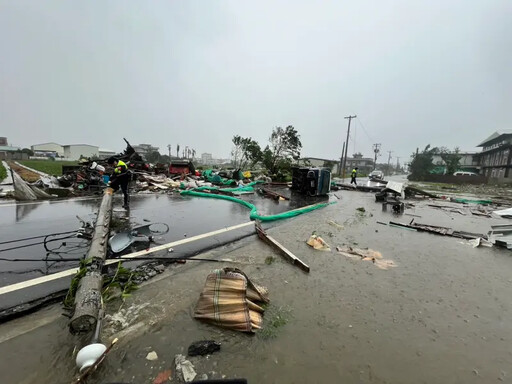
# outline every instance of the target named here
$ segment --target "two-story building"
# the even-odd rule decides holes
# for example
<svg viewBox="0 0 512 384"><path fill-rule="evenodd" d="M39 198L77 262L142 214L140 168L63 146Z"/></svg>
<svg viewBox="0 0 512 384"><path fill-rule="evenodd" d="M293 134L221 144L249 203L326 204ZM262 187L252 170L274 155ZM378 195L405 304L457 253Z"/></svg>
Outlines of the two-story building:
<svg viewBox="0 0 512 384"><path fill-rule="evenodd" d="M482 147L482 151L478 156L478 163L482 170L482 174L487 177L497 179L502 182L512 182L512 130L505 131L498 131L494 133L479 144L478 147Z"/></svg>

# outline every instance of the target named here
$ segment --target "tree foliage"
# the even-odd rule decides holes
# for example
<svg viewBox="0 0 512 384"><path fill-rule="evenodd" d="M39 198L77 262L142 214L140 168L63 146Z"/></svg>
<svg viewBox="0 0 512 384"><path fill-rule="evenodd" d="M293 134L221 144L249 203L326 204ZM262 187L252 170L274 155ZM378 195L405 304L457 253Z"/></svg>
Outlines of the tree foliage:
<svg viewBox="0 0 512 384"><path fill-rule="evenodd" d="M300 136L293 126L290 125L285 128L279 127L274 128L269 140L269 143L263 152L263 163L270 173L271 174L277 174L278 170L289 169L294 159L298 160L302 148L302 144L300 140Z"/></svg>
<svg viewBox="0 0 512 384"><path fill-rule="evenodd" d="M457 146L453 151L449 151L447 147L441 147L439 150L439 154L446 165L446 174L451 175L457 171L460 165L461 156L460 154L460 150Z"/></svg>
<svg viewBox="0 0 512 384"><path fill-rule="evenodd" d="M433 163L433 155L437 153L438 149L437 147L431 148L430 144L424 148L420 153L418 148L411 156L412 159L409 167L411 173L409 177L410 180L421 181L425 179L425 178L435 166Z"/></svg>
<svg viewBox="0 0 512 384"><path fill-rule="evenodd" d="M231 151L233 166L237 169L245 169L254 167L254 165L262 160L262 153L260 145L256 141L251 138L244 138L238 135L235 135L232 140L234 146L232 152Z"/></svg>

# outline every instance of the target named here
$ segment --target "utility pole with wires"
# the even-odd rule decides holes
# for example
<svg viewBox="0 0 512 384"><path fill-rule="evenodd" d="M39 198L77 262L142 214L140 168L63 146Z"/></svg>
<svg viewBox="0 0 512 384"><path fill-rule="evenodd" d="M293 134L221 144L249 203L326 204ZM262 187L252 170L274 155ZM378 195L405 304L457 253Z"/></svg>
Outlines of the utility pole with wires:
<svg viewBox="0 0 512 384"><path fill-rule="evenodd" d="M396 170L397 174L399 170L399 161L400 157L397 156L397 161Z"/></svg>
<svg viewBox="0 0 512 384"><path fill-rule="evenodd" d="M357 117L357 115L352 116L350 115L346 117L343 118L348 119L348 123L347 136L345 148L345 154L343 164L342 177L344 180L345 176L345 171L347 158L350 130L351 121L352 119Z"/></svg>
<svg viewBox="0 0 512 384"><path fill-rule="evenodd" d="M392 151L387 151L388 153L388 164L387 168L388 176L391 174L390 169L390 163L392 156L390 155L394 152Z"/></svg>
<svg viewBox="0 0 512 384"><path fill-rule="evenodd" d="M374 169L376 169L376 164L377 158L380 154L380 150L381 144L379 143L375 143L374 145L373 143L374 160Z"/></svg>

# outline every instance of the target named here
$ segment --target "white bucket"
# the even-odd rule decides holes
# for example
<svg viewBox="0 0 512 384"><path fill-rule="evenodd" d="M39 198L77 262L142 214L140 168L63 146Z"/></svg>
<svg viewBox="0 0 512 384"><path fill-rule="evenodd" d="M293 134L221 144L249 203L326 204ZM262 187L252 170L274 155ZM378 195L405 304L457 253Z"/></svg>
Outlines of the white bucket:
<svg viewBox="0 0 512 384"><path fill-rule="evenodd" d="M95 162L94 161L91 165L90 169L92 170L96 170L100 172L105 172L105 167L104 167L100 165Z"/></svg>

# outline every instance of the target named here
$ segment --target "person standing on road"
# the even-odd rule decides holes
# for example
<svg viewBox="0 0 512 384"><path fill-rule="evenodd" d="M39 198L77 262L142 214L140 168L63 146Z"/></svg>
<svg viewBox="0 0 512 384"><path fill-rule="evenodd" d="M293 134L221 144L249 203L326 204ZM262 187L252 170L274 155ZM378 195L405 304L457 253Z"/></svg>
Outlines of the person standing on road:
<svg viewBox="0 0 512 384"><path fill-rule="evenodd" d="M352 170L351 175L351 180L350 184L354 183L355 185L356 186L357 186L357 182L356 180L358 167L356 167Z"/></svg>
<svg viewBox="0 0 512 384"><path fill-rule="evenodd" d="M114 170L112 173L109 185L116 192L121 188L124 197L124 201L123 208L129 209L129 194L128 187L131 176L130 172L127 167L126 163L114 157L110 157L107 161L108 164L114 166Z"/></svg>

